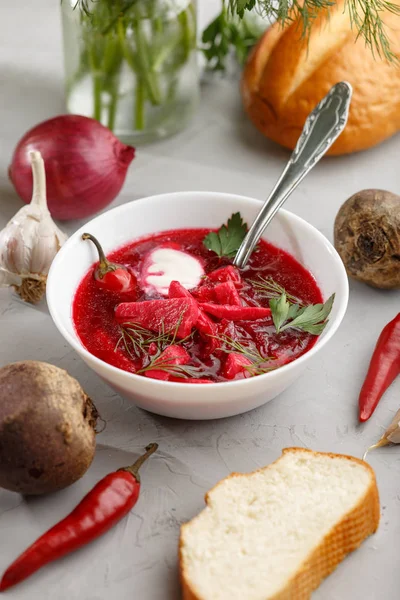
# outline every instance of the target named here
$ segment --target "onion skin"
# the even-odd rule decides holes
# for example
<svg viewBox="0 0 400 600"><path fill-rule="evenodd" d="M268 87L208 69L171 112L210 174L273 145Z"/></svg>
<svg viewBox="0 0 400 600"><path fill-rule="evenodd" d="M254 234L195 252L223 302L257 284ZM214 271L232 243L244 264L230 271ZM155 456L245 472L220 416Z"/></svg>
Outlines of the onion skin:
<svg viewBox="0 0 400 600"><path fill-rule="evenodd" d="M82 219L97 213L113 201L120 191L125 180L127 170L135 154L135 149L120 142L111 131L93 119L77 115L61 115L38 124L26 133L17 144L9 170L9 177L21 199L28 204L32 196L32 174L28 151L35 150L40 151L45 162L48 206L51 214L55 219L64 220Z"/></svg>

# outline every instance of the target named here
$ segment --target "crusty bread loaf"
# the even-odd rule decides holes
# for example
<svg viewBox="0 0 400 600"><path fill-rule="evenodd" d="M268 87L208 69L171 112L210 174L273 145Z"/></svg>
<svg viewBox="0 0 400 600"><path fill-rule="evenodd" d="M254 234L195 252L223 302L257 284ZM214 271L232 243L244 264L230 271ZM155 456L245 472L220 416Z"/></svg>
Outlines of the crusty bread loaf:
<svg viewBox="0 0 400 600"><path fill-rule="evenodd" d="M207 506L196 518L181 527L180 548L180 569L184 600L307 600L325 577L331 573L347 554L357 548L367 536L376 531L379 523L379 499L374 473L367 463L352 457L314 452L298 448L290 448L283 451L282 457L269 466L249 474L233 474L216 485L206 496Z"/></svg>
<svg viewBox="0 0 400 600"><path fill-rule="evenodd" d="M374 56L361 37L356 40L356 33L351 28L350 18L343 0L338 0L328 13L322 10L312 26L308 48L306 39L301 37L301 25L296 21L283 28L277 24L268 29L252 53L245 68L242 81L242 95L245 109L256 127L269 138L288 148L294 148L307 116L333 85L340 81L347 81L353 85L353 94L348 123L345 129L328 153L341 154L363 150L379 143L400 129L400 67ZM392 51L400 57L400 17L386 11L381 17L386 23Z"/></svg>

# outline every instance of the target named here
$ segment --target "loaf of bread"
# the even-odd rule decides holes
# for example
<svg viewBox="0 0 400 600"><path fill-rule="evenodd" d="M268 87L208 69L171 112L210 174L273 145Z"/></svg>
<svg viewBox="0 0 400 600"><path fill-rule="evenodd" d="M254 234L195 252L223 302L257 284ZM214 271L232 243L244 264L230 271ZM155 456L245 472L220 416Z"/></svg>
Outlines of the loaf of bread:
<svg viewBox="0 0 400 600"><path fill-rule="evenodd" d="M242 96L245 109L256 127L269 138L290 149L294 148L309 113L338 81L348 81L354 88L348 123L345 129L328 153L341 154L363 150L381 142L400 129L400 67L376 56L366 45L363 38L356 38L344 0L338 0L329 12L323 10L313 23L308 44L306 39L301 37L301 25L296 21L283 28L277 24L268 29L250 56L242 77ZM400 17L388 12L382 14L391 45L391 50L400 57Z"/></svg>
<svg viewBox="0 0 400 600"><path fill-rule="evenodd" d="M357 548L367 536L376 531L379 523L379 499L374 473L367 463L352 457L314 452L298 448L289 448L275 463L249 474L233 474L216 485L206 496L207 507L190 522L182 526L180 541L180 569L184 600L307 600L325 577L331 573L347 554Z"/></svg>

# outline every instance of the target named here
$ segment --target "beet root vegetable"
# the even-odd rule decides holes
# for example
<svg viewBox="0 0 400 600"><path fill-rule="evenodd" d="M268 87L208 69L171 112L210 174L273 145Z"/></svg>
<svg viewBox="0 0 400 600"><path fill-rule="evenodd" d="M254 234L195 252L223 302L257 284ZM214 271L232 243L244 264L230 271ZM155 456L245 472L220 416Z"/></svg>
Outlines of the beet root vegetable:
<svg viewBox="0 0 400 600"><path fill-rule="evenodd" d="M27 495L48 493L64 488L82 477L92 462L96 446L95 430L98 414L92 402L82 389L78 382L62 369L46 363L34 361L25 361L10 364L0 369L0 487Z"/></svg>
<svg viewBox="0 0 400 600"><path fill-rule="evenodd" d="M337 250L342 259L349 276L374 287L385 289L400 288L400 197L388 191L369 189L355 194L348 199L341 207L336 217L334 229L334 242Z"/></svg>

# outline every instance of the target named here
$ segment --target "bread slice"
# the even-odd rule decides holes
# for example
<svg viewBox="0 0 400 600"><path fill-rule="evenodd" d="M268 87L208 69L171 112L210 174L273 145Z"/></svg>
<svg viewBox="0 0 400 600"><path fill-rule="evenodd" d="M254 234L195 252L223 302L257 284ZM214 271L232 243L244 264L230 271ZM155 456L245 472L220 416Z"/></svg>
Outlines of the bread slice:
<svg viewBox="0 0 400 600"><path fill-rule="evenodd" d="M233 474L220 482L206 496L206 508L190 522L182 526L180 541L180 570L184 600L307 600L326 576L330 574L349 552L357 548L367 536L376 531L379 523L379 499L374 472L368 464L353 457L315 452L299 448L284 449L282 456L273 464L249 474Z"/></svg>

